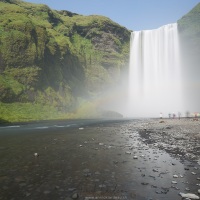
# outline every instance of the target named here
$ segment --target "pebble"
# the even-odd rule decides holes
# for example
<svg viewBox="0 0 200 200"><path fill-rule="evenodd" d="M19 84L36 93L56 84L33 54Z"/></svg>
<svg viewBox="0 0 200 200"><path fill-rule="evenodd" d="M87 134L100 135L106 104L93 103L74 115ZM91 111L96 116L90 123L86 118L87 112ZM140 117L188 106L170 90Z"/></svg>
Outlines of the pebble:
<svg viewBox="0 0 200 200"><path fill-rule="evenodd" d="M34 156L37 157L40 155L38 153L34 153Z"/></svg>
<svg viewBox="0 0 200 200"><path fill-rule="evenodd" d="M181 192L179 193L182 198L196 199L198 199L196 200L200 199L197 195L190 193L186 193L188 194L182 193Z"/></svg>
<svg viewBox="0 0 200 200"><path fill-rule="evenodd" d="M172 184L177 184L177 182L176 181L172 181Z"/></svg>
<svg viewBox="0 0 200 200"><path fill-rule="evenodd" d="M137 156L133 156L133 159L138 159L138 157Z"/></svg>
<svg viewBox="0 0 200 200"><path fill-rule="evenodd" d="M127 154L131 154L131 152L127 151L128 152L124 152Z"/></svg>
<svg viewBox="0 0 200 200"><path fill-rule="evenodd" d="M47 190L43 192L45 193L43 194L49 194L51 192Z"/></svg>
<svg viewBox="0 0 200 200"><path fill-rule="evenodd" d="M158 169L153 169L153 172L158 172Z"/></svg>
<svg viewBox="0 0 200 200"><path fill-rule="evenodd" d="M75 188L68 188L68 191L71 192L77 189Z"/></svg>
<svg viewBox="0 0 200 200"><path fill-rule="evenodd" d="M72 196L72 199L77 199L78 198L78 194L76 193L75 192Z"/></svg>
<svg viewBox="0 0 200 200"><path fill-rule="evenodd" d="M173 178L178 178L178 175L173 175Z"/></svg>
<svg viewBox="0 0 200 200"><path fill-rule="evenodd" d="M199 195L200 193L200 188L198 191Z"/></svg>

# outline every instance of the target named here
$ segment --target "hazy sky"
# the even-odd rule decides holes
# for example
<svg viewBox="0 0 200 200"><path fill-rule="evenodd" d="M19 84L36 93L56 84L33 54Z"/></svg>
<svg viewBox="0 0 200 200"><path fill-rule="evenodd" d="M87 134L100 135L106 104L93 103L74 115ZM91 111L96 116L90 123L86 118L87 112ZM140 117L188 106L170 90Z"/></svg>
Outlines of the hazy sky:
<svg viewBox="0 0 200 200"><path fill-rule="evenodd" d="M167 24L176 22L180 18L187 13L196 5L200 2L199 0L24 0L29 2L45 4L54 9L59 10L66 10L77 13L77 14L88 15L96 14L105 16L125 27L131 30L137 30L154 29Z"/></svg>

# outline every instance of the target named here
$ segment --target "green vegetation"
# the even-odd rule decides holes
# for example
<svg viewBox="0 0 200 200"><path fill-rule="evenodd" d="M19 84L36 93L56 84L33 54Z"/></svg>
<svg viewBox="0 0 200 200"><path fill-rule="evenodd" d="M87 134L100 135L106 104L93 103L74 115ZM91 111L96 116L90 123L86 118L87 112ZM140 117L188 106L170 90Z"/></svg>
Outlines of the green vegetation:
<svg viewBox="0 0 200 200"><path fill-rule="evenodd" d="M189 36L194 35L192 36L197 35L199 35L200 33L200 22L199 24L200 18L200 3L196 5L190 12L185 15L179 20L178 19L179 30L185 35Z"/></svg>
<svg viewBox="0 0 200 200"><path fill-rule="evenodd" d="M66 117L62 114L64 113L60 113L52 106L45 106L40 104L22 103L0 103L1 120L2 119L6 120L4 121L15 122L20 122L33 120L52 119L60 119Z"/></svg>
<svg viewBox="0 0 200 200"><path fill-rule="evenodd" d="M187 46L187 49L191 49L194 51L190 51L186 52L190 54L192 52L196 55L191 55L198 58L200 54L200 22L200 3L198 3L190 12L185 15L179 20L178 21L178 25L179 31L181 35L182 43Z"/></svg>
<svg viewBox="0 0 200 200"><path fill-rule="evenodd" d="M50 9L47 5L29 3L19 0L0 0L0 7L0 95L0 119L7 121L22 121L61 118L79 118L99 116L96 106L91 102L86 100L100 93L113 84L120 81L122 71L128 66L129 52L129 39L130 31L107 18L103 16L84 16L66 11L58 11ZM82 99L81 103L78 99Z"/></svg>

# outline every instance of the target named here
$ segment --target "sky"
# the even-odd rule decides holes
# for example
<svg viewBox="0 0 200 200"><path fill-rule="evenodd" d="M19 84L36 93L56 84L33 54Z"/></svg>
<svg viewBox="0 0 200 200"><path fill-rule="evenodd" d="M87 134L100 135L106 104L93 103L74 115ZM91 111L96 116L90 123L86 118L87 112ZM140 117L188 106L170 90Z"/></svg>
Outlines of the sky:
<svg viewBox="0 0 200 200"><path fill-rule="evenodd" d="M57 10L67 10L78 14L85 15L101 15L105 16L109 18L120 25L125 27L130 30L135 31L144 30L155 29L167 24L177 22L180 18L186 14L196 5L200 2L199 0L25 0L23 1L42 4L46 4L51 8Z"/></svg>

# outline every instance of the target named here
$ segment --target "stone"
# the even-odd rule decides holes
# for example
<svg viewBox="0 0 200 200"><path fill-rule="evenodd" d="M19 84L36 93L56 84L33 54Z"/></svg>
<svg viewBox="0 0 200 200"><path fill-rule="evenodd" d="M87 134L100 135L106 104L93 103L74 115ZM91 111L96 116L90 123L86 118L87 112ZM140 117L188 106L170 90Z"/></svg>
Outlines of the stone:
<svg viewBox="0 0 200 200"><path fill-rule="evenodd" d="M172 184L177 184L177 182L176 181L172 181Z"/></svg>
<svg viewBox="0 0 200 200"><path fill-rule="evenodd" d="M182 198L196 199L196 200L200 199L199 196L196 195L191 193L180 193L182 192L179 193Z"/></svg>
<svg viewBox="0 0 200 200"><path fill-rule="evenodd" d="M72 199L77 199L78 197L78 193L74 193L72 196Z"/></svg>
<svg viewBox="0 0 200 200"><path fill-rule="evenodd" d="M137 156L133 156L133 159L138 159L138 157Z"/></svg>
<svg viewBox="0 0 200 200"><path fill-rule="evenodd" d="M40 155L38 153L34 153L34 156L37 157Z"/></svg>

